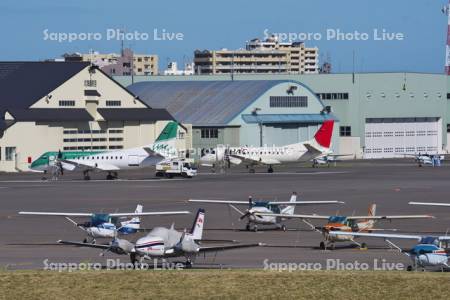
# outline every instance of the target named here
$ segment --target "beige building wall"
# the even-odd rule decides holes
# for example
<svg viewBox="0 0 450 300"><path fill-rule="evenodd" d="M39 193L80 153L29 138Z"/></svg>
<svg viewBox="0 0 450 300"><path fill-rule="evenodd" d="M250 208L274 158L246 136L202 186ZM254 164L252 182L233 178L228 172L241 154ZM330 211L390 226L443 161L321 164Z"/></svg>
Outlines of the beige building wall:
<svg viewBox="0 0 450 300"><path fill-rule="evenodd" d="M38 100L31 108L38 108L89 109L90 113L95 117L95 121L61 122L17 122L8 128L0 140L0 171L12 172L17 171L28 171L28 163L48 151L81 151L78 147L83 147L87 150L110 151L138 147L152 144L169 121L105 121L97 112L97 108L146 108L146 106L123 88L98 70L91 74L88 67L79 73L47 95ZM179 138L176 145L181 150L189 149L193 146L190 130L180 129ZM88 97L83 94L85 89L95 89L102 95L98 97ZM6 160L6 147L15 147L16 151L12 160ZM59 107L59 101L75 100L75 105L68 107ZM121 107L106 105L109 100L121 101ZM95 86L86 87L85 80L90 80L90 86L95 79ZM89 141L78 141L81 139L89 139ZM13 118L8 113L8 119Z"/></svg>

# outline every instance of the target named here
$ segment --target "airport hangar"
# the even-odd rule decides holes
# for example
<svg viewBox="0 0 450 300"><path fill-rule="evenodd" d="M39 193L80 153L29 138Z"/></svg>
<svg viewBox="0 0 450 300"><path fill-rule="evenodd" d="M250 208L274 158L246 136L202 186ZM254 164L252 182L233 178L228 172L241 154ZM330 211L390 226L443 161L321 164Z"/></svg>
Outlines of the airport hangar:
<svg viewBox="0 0 450 300"><path fill-rule="evenodd" d="M231 80L226 81L160 81L140 82L127 87L135 94L151 107L160 108L165 108L180 122L192 125L192 142L193 146L192 157L197 159L203 151L221 145L227 146L270 147L296 143L312 139L321 124L326 120L332 119L338 121L326 108L320 99L307 87L299 82L287 80ZM338 136L338 126L336 126L334 136ZM334 145L339 145L336 138Z"/></svg>
<svg viewBox="0 0 450 300"><path fill-rule="evenodd" d="M164 109L152 109L133 94L97 68L85 62L0 62L0 171L12 172L29 170L29 163L45 152L62 150L69 151L77 151L92 150L105 151L136 147L153 143L166 124L175 118ZM190 140L190 130L188 126L181 126L176 147L180 150L192 148Z"/></svg>
<svg viewBox="0 0 450 300"><path fill-rule="evenodd" d="M324 106L329 106L335 118L339 120L337 138L332 140L335 154L350 154L355 158L387 158L400 157L404 154L427 153L449 153L450 115L450 102L449 77L442 74L414 73L351 73L349 74L310 74L306 75L270 74L234 74L233 81L296 81L305 90L313 91L321 100ZM179 82L181 87L176 89L181 95L183 82L208 81L231 81L230 75L199 75L195 76L122 76L114 77L117 81L135 91L143 89L138 85L142 82ZM264 127L263 135L268 144L274 142L278 145L290 144L293 140L290 130L273 131L269 128ZM291 114L303 114L296 108L269 108L266 103L265 110L256 112L264 122L274 114L278 114L277 119L287 118ZM198 130L194 130L193 145L219 144L230 141L220 137L214 140L201 138ZM259 136L254 131L247 134L241 132L239 145L256 144L255 135ZM263 106L257 99L241 115L239 122L251 121L255 118L243 116L251 114L251 108ZM310 114L318 114L317 109L308 109ZM307 135L299 135L299 140L306 139ZM284 95L286 88L281 88L279 92ZM225 100L229 101L235 96L228 96ZM158 101L162 108L163 98ZM275 135L267 139L271 132ZM231 146L239 141L231 141ZM310 93L308 99L314 99ZM245 89L239 91L246 93ZM151 99L150 103L157 100ZM227 104L222 104L227 109Z"/></svg>

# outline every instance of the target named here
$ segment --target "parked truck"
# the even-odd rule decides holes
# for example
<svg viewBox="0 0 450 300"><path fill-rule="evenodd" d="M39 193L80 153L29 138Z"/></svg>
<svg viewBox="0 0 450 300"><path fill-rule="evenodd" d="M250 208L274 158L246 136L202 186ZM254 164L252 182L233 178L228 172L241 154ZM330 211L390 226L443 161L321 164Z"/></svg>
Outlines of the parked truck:
<svg viewBox="0 0 450 300"><path fill-rule="evenodd" d="M176 176L179 176L187 178L191 178L197 175L197 169L192 166L191 162L185 159L177 159L175 160L163 161L156 165L156 176L161 177L172 178Z"/></svg>

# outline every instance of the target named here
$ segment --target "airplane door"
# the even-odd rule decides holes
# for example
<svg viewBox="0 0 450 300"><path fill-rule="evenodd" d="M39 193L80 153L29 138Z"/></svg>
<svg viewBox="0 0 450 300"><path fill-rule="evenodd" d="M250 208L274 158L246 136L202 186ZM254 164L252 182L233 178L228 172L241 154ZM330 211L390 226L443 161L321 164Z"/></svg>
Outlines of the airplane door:
<svg viewBox="0 0 450 300"><path fill-rule="evenodd" d="M140 162L139 161L139 156L135 155L129 155L128 158L128 166L135 166L135 167L139 166Z"/></svg>

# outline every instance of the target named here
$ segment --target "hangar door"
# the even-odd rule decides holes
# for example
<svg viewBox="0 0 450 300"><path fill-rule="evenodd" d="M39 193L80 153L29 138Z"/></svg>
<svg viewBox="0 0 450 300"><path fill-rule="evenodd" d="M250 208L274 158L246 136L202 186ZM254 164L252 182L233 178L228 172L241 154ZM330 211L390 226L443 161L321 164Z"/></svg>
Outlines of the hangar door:
<svg viewBox="0 0 450 300"><path fill-rule="evenodd" d="M440 118L368 118L365 124L365 141L364 158L388 158L401 157L402 154L411 154L426 153L435 154L440 150L442 143L442 128Z"/></svg>
<svg viewBox="0 0 450 300"><path fill-rule="evenodd" d="M295 124L264 124L263 131L263 144L269 146L282 146L307 141L313 138L315 133L318 129L318 125L314 124Z"/></svg>

